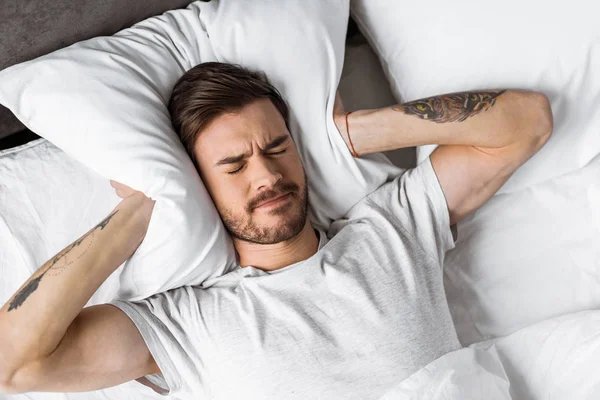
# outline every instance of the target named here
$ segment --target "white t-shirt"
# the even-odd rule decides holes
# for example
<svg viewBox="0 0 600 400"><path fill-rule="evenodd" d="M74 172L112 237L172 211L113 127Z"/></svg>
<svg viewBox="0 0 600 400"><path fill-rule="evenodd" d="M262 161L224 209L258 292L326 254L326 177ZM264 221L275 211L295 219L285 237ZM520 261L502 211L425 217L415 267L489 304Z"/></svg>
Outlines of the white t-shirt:
<svg viewBox="0 0 600 400"><path fill-rule="evenodd" d="M382 186L355 205L343 219L334 222L326 235L320 231L319 250L310 258L271 272L266 272L250 266L239 268L223 276L207 280L199 287L184 286L137 302L115 301L111 303L125 312L137 326L163 374L152 374L139 380L162 394L181 393L180 398L209 399L330 399L363 400L376 399L404 379L439 357L460 347L445 297L442 268L445 251L454 247L446 201L430 161L429 159Z"/></svg>

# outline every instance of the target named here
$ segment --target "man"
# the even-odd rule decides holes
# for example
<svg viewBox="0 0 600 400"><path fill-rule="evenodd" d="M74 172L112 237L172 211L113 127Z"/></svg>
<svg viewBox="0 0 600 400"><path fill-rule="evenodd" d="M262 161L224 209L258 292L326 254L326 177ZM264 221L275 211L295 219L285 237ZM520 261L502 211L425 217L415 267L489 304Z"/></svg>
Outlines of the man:
<svg viewBox="0 0 600 400"><path fill-rule="evenodd" d="M169 106L174 126L194 162L234 242L241 267L221 277L209 279L199 287L183 287L142 300L81 308L105 279L134 252L143 239L154 203L144 195L118 183L112 183L123 200L101 223L45 264L0 311L0 374L3 392L96 390L136 379L163 394L185 392L208 398L295 399L377 399L397 383L444 354L460 348L447 305L442 282L442 265L445 251L455 246L450 227L487 201L510 176L548 140L552 130L552 116L547 97L534 91L494 90L443 95L378 110L364 110L347 115L338 101L334 118L344 140L355 155L410 146L436 143L441 144L427 160L377 189L354 206L343 219L334 222L328 233L315 230L307 216L308 192L303 166L287 127L287 108L279 93L258 74L233 65L206 62L188 71L175 86Z"/></svg>

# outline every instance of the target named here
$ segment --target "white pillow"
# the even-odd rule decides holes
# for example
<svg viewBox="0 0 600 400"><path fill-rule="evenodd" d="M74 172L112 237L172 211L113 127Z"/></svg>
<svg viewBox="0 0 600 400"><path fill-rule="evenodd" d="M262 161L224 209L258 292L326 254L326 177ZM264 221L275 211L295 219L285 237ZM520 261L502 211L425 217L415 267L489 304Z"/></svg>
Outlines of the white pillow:
<svg viewBox="0 0 600 400"><path fill-rule="evenodd" d="M45 139L37 139L24 145L0 152L0 244L0 304L4 304L16 291L39 267L76 238L82 235L109 213L120 200L107 180L67 155ZM116 296L125 270L122 265L98 289L86 305L90 305L108 302Z"/></svg>
<svg viewBox="0 0 600 400"><path fill-rule="evenodd" d="M137 24L110 37L100 37L81 42L31 61L8 68L0 72L0 103L9 108L25 125L104 177L113 179L142 191L157 200L146 238L129 262L121 283L119 298L139 299L170 288L200 282L212 275L221 274L234 264L234 251L208 194L172 127L166 106L174 83L188 69L200 62L214 60L209 40L198 18L201 6L194 2L187 9L170 11Z"/></svg>
<svg viewBox="0 0 600 400"><path fill-rule="evenodd" d="M362 31L372 44L382 64L397 100L401 102L449 92L493 88L522 88L542 91L550 98L554 116L554 133L549 142L510 179L489 202L460 224L457 246L445 256L446 292L462 344L507 334L527 325L556 315L600 306L600 258L597 241L600 225L597 210L599 198L598 159L593 160L600 152L600 80L597 72L600 68L600 25L587 0L574 0L567 3L538 0L508 0L491 4L473 0L454 2L434 0L424 4L389 0L352 0L352 13ZM436 146L418 148L418 160L426 158Z"/></svg>
<svg viewBox="0 0 600 400"><path fill-rule="evenodd" d="M444 269L446 292L459 337L464 344L506 335L534 323L571 312L600 308L600 247L597 242L600 234L600 155L585 167L516 192L494 196L472 216L459 225L459 240L456 247L446 254Z"/></svg>
<svg viewBox="0 0 600 400"><path fill-rule="evenodd" d="M119 297L136 300L178 286L199 284L208 277L224 273L236 263L233 247L212 202L172 128L166 106L174 83L187 70L200 62L213 61L235 62L251 68L265 71L270 79L282 92L291 109L291 129L307 172L311 203L311 218L317 227L326 229L331 221L340 217L357 201L399 172L381 153L355 161L350 155L332 120L333 100L341 72L349 2L333 0L307 3L272 1L256 2L195 2L185 10L172 11L142 22L111 37L95 38L0 72L0 103L8 107L27 126L106 178L111 178L143 191L157 201L146 239L128 263L121 280Z"/></svg>
<svg viewBox="0 0 600 400"><path fill-rule="evenodd" d="M500 192L510 192L582 167L600 151L600 116L598 112L600 85L597 73L600 62L600 27L594 12L585 12L591 5L590 0L575 0L567 2L536 0L508 0L489 4L474 0L463 0L456 2L433 0L424 7L420 3L389 0L352 0L352 13L361 30L370 41L378 55L398 101L409 101L438 94L475 89L504 88L522 88L542 91L550 98L555 119L554 136L535 157L517 171ZM427 157L434 147L428 146L427 151L419 150L419 161Z"/></svg>

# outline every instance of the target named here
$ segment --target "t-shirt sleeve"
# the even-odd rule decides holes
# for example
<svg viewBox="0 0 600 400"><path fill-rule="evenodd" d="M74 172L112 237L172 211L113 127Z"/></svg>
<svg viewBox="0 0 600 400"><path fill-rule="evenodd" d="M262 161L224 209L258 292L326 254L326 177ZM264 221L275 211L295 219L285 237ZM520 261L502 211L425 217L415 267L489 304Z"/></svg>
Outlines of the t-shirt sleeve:
<svg viewBox="0 0 600 400"><path fill-rule="evenodd" d="M400 232L411 236L418 241L425 252L443 264L445 252L455 247L455 232L451 231L448 206L442 189L429 158L427 158L416 167L406 171L391 181L386 183L368 196L366 200L372 202L391 218L396 219Z"/></svg>
<svg viewBox="0 0 600 400"><path fill-rule="evenodd" d="M201 380L195 367L197 346L194 346L194 328L191 321L197 321L198 305L194 291L187 286L154 295L143 300L133 301L113 300L110 304L119 308L134 322L162 373L148 375L135 380L151 388L157 393L164 396L189 391L184 382L192 376L195 381Z"/></svg>

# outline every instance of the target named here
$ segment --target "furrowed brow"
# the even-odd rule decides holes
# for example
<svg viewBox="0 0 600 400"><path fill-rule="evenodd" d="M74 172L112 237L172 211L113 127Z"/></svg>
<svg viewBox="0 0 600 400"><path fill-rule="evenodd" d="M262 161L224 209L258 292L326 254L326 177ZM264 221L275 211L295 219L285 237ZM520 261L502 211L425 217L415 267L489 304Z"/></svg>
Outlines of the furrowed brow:
<svg viewBox="0 0 600 400"><path fill-rule="evenodd" d="M229 164L233 164L238 163L244 159L245 158L249 156L249 153L245 153L238 155L234 156L230 156L222 159L213 165L215 166L219 166Z"/></svg>
<svg viewBox="0 0 600 400"><path fill-rule="evenodd" d="M290 139L288 135L283 135L276 138L267 144L265 146L263 150L263 151L267 151L277 147L286 142Z"/></svg>
<svg viewBox="0 0 600 400"><path fill-rule="evenodd" d="M226 157L218 161L214 166L219 166L229 164L233 164L238 163L251 154L248 153L244 153L239 155ZM279 146L289 140L289 135L283 135L276 138L270 142L265 145L263 152L270 150Z"/></svg>

